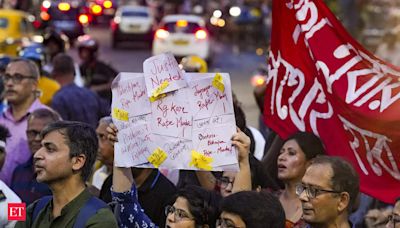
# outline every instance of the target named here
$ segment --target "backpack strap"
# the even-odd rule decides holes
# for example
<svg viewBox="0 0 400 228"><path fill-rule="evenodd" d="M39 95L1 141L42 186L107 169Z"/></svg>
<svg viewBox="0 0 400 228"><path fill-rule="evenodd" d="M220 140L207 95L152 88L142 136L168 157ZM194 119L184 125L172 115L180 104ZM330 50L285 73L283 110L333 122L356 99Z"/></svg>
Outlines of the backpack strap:
<svg viewBox="0 0 400 228"><path fill-rule="evenodd" d="M31 224L32 226L34 222L38 216L41 210L52 200L52 196L50 195L46 196L45 196L39 199L35 206L33 210L32 218L31 222L33 223Z"/></svg>
<svg viewBox="0 0 400 228"><path fill-rule="evenodd" d="M84 228L86 224L90 217L91 217L97 213L97 211L103 208L107 208L108 206L106 203L96 197L92 196L91 196L85 204L80 210L77 217L74 225L73 228Z"/></svg>

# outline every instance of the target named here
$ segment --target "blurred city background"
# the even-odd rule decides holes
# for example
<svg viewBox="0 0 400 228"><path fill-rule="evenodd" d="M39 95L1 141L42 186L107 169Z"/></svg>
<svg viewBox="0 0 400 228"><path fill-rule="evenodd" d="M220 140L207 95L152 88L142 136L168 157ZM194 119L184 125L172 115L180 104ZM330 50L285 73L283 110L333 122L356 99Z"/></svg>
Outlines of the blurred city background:
<svg viewBox="0 0 400 228"><path fill-rule="evenodd" d="M40 36L51 26L67 35L69 39L68 53L72 55L78 64L80 60L74 43L78 36L87 34L99 41L99 58L112 66L119 71L142 72L142 64L145 59L157 53L159 47L153 37L162 36L167 24L160 24L164 16L174 14L188 14L200 16L205 22L204 29L206 38L210 43L209 51L203 58L208 62L208 72L228 72L231 76L233 90L243 105L249 124L253 126L258 126L258 117L259 111L253 97L253 87L258 81L252 81L252 77L259 74L265 74L265 69L271 30L271 0L223 0L219 1L211 0L153 0L137 1L129 0L89 0L85 1L29 0L0 0L1 7L21 10L28 13L27 23L32 23L32 32L27 25L27 33L33 33ZM327 4L337 16L352 35L371 52L376 52L380 44L391 41L388 37L395 37L395 44L400 30L400 1L388 0L325 0ZM125 13L115 16L119 8L129 5L136 5L145 6L149 10L151 37L137 42L128 42L129 38L124 40L122 35L126 35L140 29L137 25L130 24L130 32L120 33L123 29L121 20ZM13 40L8 37L0 37L2 45L12 45L17 39ZM71 19L71 15L79 26L74 27L66 22ZM187 41L180 39L179 46L189 45ZM56 5L61 13L53 12L52 7ZM379 56L391 62L389 56ZM5 52L3 47L3 54L13 54ZM36 37L36 41L40 42L40 38ZM177 56L179 61L183 56ZM0 28L2 22L0 14Z"/></svg>

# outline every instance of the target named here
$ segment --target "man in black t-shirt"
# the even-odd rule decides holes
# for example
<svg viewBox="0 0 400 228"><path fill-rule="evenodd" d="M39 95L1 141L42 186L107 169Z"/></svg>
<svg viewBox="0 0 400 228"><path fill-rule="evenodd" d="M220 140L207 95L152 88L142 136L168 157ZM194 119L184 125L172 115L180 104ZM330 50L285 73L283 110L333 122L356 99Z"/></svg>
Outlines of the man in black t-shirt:
<svg viewBox="0 0 400 228"><path fill-rule="evenodd" d="M111 83L118 73L115 69L101 61L97 59L99 45L97 41L93 39L89 36L86 35L78 38L78 52L82 62L80 66L80 71L85 82L85 86L95 92L101 97L109 102L111 102L112 95L111 90Z"/></svg>
<svg viewBox="0 0 400 228"><path fill-rule="evenodd" d="M173 196L175 195L177 190L173 183L170 181L162 174L156 169L151 169L131 168L133 177L136 185L138 189L138 197L140 204L144 210L147 216L156 224L160 227L164 227L166 218L164 211L165 207L173 202ZM112 202L110 189L112 185L112 175L110 175L105 181L101 189L99 198L108 203Z"/></svg>

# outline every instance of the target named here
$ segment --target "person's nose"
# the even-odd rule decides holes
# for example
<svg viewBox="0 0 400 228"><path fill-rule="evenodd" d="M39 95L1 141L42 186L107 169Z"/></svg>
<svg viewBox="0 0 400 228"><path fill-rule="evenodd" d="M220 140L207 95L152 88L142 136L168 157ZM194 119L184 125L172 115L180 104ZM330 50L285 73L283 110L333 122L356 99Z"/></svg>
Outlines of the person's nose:
<svg viewBox="0 0 400 228"><path fill-rule="evenodd" d="M168 213L167 217L167 221L171 222L172 223L176 222L175 221L175 218L174 213Z"/></svg>
<svg viewBox="0 0 400 228"><path fill-rule="evenodd" d="M305 202L309 201L309 199L306 193L306 191L304 188L303 191L300 193L299 198L301 201Z"/></svg>
<svg viewBox="0 0 400 228"><path fill-rule="evenodd" d="M227 191L231 191L233 188L233 182L229 182L226 187L225 190Z"/></svg>
<svg viewBox="0 0 400 228"><path fill-rule="evenodd" d="M34 137L35 142L36 141L40 141L39 142L41 141L40 132L38 133L36 133Z"/></svg>
<svg viewBox="0 0 400 228"><path fill-rule="evenodd" d="M41 147L40 149L35 152L33 156L34 160L44 159L43 158L43 153L44 147Z"/></svg>
<svg viewBox="0 0 400 228"><path fill-rule="evenodd" d="M278 161L282 161L286 160L286 157L284 153L280 153L282 154L279 154L278 159Z"/></svg>

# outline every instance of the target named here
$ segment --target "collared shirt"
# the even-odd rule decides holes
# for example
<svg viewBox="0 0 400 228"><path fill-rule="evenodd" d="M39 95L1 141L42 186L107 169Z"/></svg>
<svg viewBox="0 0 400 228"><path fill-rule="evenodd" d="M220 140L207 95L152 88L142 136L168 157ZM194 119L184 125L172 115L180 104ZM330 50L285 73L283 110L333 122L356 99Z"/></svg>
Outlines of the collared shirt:
<svg viewBox="0 0 400 228"><path fill-rule="evenodd" d="M84 191L62 208L60 216L53 218L53 204L52 200L46 205L38 215L35 221L32 222L32 216L33 210L36 205L36 203L31 204L27 209L26 216L26 221L20 222L17 223L16 228L28 227L33 228L48 228L53 227L72 228L74 225L78 214L80 209L84 206L86 202L92 196L86 188ZM117 227L117 223L115 218L112 212L109 208L104 208L99 210L96 214L89 218L86 224L86 227L97 228L112 228Z"/></svg>
<svg viewBox="0 0 400 228"><path fill-rule="evenodd" d="M38 109L45 108L49 108L41 103L37 98L32 104L25 115L21 119L16 120L12 114L12 106L8 107L6 111L0 116L0 123L8 128L10 132L11 136L7 140L6 149L6 153L7 153L4 165L0 173L0 180L4 181L8 185L10 185L13 172L16 167L21 164L27 162L32 155L28 146L27 138L26 134L27 126L27 121L29 114Z"/></svg>
<svg viewBox="0 0 400 228"><path fill-rule="evenodd" d="M11 184L11 188L22 200L24 202L28 205L41 198L46 195L51 195L52 193L50 189L47 184L41 183L36 182L36 175L34 171L33 162L33 157L31 156L30 160L24 164L18 166L15 170L13 175Z"/></svg>
<svg viewBox="0 0 400 228"><path fill-rule="evenodd" d="M85 88L78 87L75 83L71 83L71 84L64 86L54 95L51 106L55 110L59 113L64 120L84 122L89 124L95 128L97 125L100 118L109 114L106 109L99 96L93 92Z"/></svg>

